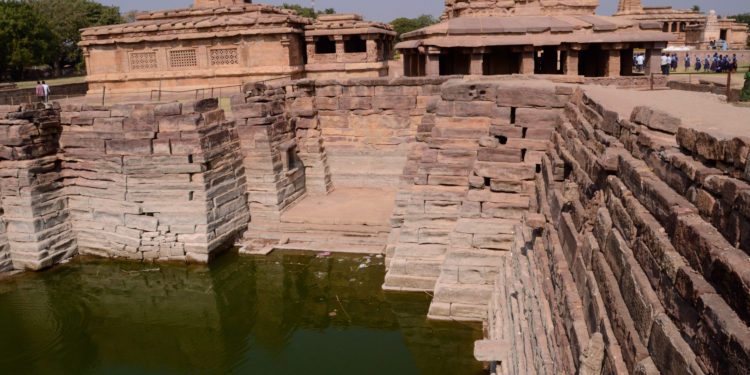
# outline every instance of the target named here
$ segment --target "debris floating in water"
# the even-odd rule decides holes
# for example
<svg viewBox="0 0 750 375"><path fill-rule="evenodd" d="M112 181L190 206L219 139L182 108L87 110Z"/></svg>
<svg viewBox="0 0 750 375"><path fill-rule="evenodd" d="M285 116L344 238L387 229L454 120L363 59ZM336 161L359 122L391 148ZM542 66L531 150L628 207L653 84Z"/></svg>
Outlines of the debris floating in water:
<svg viewBox="0 0 750 375"><path fill-rule="evenodd" d="M316 255L317 258L322 258L331 256L331 252L321 252Z"/></svg>

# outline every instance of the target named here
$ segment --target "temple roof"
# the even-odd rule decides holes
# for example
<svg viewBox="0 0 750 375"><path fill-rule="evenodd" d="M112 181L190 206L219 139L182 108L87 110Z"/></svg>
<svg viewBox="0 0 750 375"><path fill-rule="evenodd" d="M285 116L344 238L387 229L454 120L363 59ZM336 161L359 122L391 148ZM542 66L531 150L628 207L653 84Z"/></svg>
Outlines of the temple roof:
<svg viewBox="0 0 750 375"><path fill-rule="evenodd" d="M244 35L280 32L302 32L304 26L311 24L312 20L302 17L291 11L268 5L250 4L243 4L210 8L194 8L158 11L139 14L135 22L124 24L95 27L83 29L81 46L121 43L136 43L146 41L160 41L180 39L198 39L206 37Z"/></svg>
<svg viewBox="0 0 750 375"><path fill-rule="evenodd" d="M321 15L316 19L314 23L305 27L307 36L325 35L362 34L385 34L395 36L396 34L393 30L392 26L388 24L363 20L362 15L352 14L334 14L332 15Z"/></svg>
<svg viewBox="0 0 750 375"><path fill-rule="evenodd" d="M670 42L674 37L661 31L662 24L650 22L640 22L622 18L588 15L559 15L557 16L517 16L463 17L453 18L432 26L401 35L404 42L398 44L396 48L407 49L422 45L441 47L475 47L499 45L558 45L564 43L606 43L629 42Z"/></svg>

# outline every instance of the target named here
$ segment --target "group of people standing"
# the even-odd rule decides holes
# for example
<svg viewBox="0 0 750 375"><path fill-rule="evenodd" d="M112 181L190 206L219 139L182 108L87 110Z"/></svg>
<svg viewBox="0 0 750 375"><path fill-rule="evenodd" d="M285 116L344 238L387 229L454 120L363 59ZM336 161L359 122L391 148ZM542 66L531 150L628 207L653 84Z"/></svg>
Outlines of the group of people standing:
<svg viewBox="0 0 750 375"><path fill-rule="evenodd" d="M694 64L689 53L685 55L684 62L685 71L689 71L693 66L695 72L711 72L718 73L737 72L738 68L738 62L737 55L733 54L732 56L715 53L713 56L707 54L704 59L699 56L695 56ZM662 74L667 75L678 70L679 66L679 59L676 53L671 54L663 53L661 57L661 66ZM638 64L636 61L636 68L638 69ZM639 58L636 55L636 60Z"/></svg>
<svg viewBox="0 0 750 375"><path fill-rule="evenodd" d="M39 101L46 104L49 101L50 89L49 85L44 81L37 81L37 83L35 91L37 98Z"/></svg>
<svg viewBox="0 0 750 375"><path fill-rule="evenodd" d="M695 56L695 66L694 68L696 72L713 72L718 73L733 72L737 72L738 68L738 60L736 54L730 57L729 55L720 55L715 52L713 56L707 55L702 62L700 56ZM686 70L690 70L690 55L688 54L685 59L686 63Z"/></svg>

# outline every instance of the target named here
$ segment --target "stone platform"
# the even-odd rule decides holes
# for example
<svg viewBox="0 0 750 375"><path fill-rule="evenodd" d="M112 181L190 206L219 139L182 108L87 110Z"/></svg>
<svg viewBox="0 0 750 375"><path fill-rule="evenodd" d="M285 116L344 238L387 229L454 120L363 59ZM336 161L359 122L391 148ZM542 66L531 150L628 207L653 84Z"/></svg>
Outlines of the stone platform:
<svg viewBox="0 0 750 375"><path fill-rule="evenodd" d="M266 232L258 235L266 238L271 241L278 237L278 242L259 247L249 243L245 251L249 253L267 253L274 250L303 250L321 252L335 252L383 254L390 229L389 220L394 207L395 191L387 189L340 188L327 195L315 195L307 196L281 214L277 232Z"/></svg>

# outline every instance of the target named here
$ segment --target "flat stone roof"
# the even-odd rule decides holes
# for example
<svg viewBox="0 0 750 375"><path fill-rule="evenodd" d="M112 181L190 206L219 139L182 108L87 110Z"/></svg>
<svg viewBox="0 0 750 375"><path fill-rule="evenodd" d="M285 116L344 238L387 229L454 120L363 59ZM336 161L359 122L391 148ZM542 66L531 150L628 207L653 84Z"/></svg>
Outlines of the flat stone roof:
<svg viewBox="0 0 750 375"><path fill-rule="evenodd" d="M363 20L363 16L356 14L334 14L332 15L320 15L313 24L305 26L306 36L331 35L354 34L385 34L395 36L396 34L391 25L383 23Z"/></svg>
<svg viewBox="0 0 750 375"><path fill-rule="evenodd" d="M304 27L312 22L309 18L302 17L291 11L268 5L252 4L228 6L214 8L184 9L157 11L140 14L135 22L124 24L95 27L83 29L81 46L100 45L119 43L136 43L146 41L164 41L180 39L196 39L211 37L231 36L264 33L275 33L302 32Z"/></svg>
<svg viewBox="0 0 750 375"><path fill-rule="evenodd" d="M666 42L674 40L674 36L661 32L661 24L650 22L640 22L623 18L589 15L562 15L558 16L523 16L501 17L497 16L479 17L458 17L403 35L404 42L397 44L398 49L407 49L422 45L441 47L474 47L500 45L558 45L564 43L607 43L630 42Z"/></svg>

